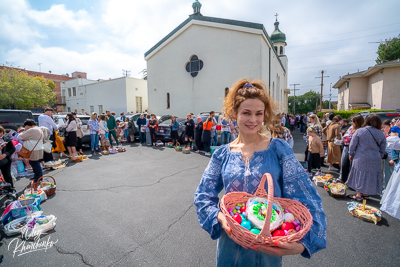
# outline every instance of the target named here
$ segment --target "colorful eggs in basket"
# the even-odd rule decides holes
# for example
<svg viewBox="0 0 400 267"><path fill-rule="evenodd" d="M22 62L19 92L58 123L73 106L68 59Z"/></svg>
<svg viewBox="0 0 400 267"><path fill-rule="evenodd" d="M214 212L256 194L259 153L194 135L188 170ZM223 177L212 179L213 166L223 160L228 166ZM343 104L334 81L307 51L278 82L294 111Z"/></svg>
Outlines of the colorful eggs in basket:
<svg viewBox="0 0 400 267"><path fill-rule="evenodd" d="M241 226L247 229L247 230L251 230L251 222L247 220L243 221L242 220Z"/></svg>
<svg viewBox="0 0 400 267"><path fill-rule="evenodd" d="M281 225L281 229L284 230L288 231L296 228L294 226L293 224L289 222L286 222Z"/></svg>
<svg viewBox="0 0 400 267"><path fill-rule="evenodd" d="M285 236L285 232L282 230L278 230L280 229L277 230L272 233L273 238L274 237L279 236Z"/></svg>
<svg viewBox="0 0 400 267"><path fill-rule="evenodd" d="M284 221L287 222L292 223L294 220L294 216L290 213L285 213L284 216Z"/></svg>
<svg viewBox="0 0 400 267"><path fill-rule="evenodd" d="M261 231L260 230L256 228L253 228L249 231L256 235L260 234Z"/></svg>
<svg viewBox="0 0 400 267"><path fill-rule="evenodd" d="M242 213L246 211L246 206L242 206L240 209L240 210Z"/></svg>
<svg viewBox="0 0 400 267"><path fill-rule="evenodd" d="M232 216L233 219L240 224L241 224L242 220L242 216L241 218L240 214L236 214Z"/></svg>

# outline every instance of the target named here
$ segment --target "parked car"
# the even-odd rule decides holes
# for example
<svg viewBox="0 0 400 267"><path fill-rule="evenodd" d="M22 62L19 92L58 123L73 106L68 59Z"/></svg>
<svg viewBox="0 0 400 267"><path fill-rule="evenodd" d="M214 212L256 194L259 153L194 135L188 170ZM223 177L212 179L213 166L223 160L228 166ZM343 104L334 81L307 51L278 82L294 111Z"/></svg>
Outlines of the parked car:
<svg viewBox="0 0 400 267"><path fill-rule="evenodd" d="M170 119L160 122L158 130L157 129L155 133L156 133L157 140L160 140L164 142L168 142L172 141L171 136L171 128L170 123L171 125L171 121ZM178 132L178 142L183 143L184 141L184 134L186 126L185 125L185 119L182 119L178 118L177 121L179 123Z"/></svg>
<svg viewBox="0 0 400 267"><path fill-rule="evenodd" d="M18 128L23 126L25 120L28 119L34 119L32 112L28 110L18 110L4 109L0 109L0 125L5 129L6 133L10 133L12 135L16 132Z"/></svg>
<svg viewBox="0 0 400 267"><path fill-rule="evenodd" d="M384 112L364 113L363 115L361 111L360 114L364 116L364 120L365 119L371 114L375 114L379 116L381 118L382 122L387 119L392 120L393 118L400 117L400 112Z"/></svg>
<svg viewBox="0 0 400 267"><path fill-rule="evenodd" d="M82 122L82 128L81 128L84 134L84 136L82 139L82 144L86 144L90 145L91 142L90 131L87 127L88 123L89 119L90 121L90 116L86 115L77 115L77 116ZM53 114L53 118L55 123L58 127L58 128L62 126L66 123L66 115L57 114Z"/></svg>
<svg viewBox="0 0 400 267"><path fill-rule="evenodd" d="M43 113L33 113L33 117L34 119L38 126L38 120L39 116Z"/></svg>

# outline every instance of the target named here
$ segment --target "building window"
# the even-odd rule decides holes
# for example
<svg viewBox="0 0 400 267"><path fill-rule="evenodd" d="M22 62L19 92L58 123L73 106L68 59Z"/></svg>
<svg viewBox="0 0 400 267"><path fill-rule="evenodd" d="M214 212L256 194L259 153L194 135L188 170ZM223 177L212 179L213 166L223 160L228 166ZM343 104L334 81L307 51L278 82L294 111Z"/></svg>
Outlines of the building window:
<svg viewBox="0 0 400 267"><path fill-rule="evenodd" d="M225 89L225 98L227 96L229 92L229 88L227 86Z"/></svg>
<svg viewBox="0 0 400 267"><path fill-rule="evenodd" d="M94 111L94 106L90 106L90 113L91 115Z"/></svg>
<svg viewBox="0 0 400 267"><path fill-rule="evenodd" d="M67 112L71 112L71 108L69 107L67 107Z"/></svg>
<svg viewBox="0 0 400 267"><path fill-rule="evenodd" d="M168 92L166 97L167 99L167 109L170 109L170 95Z"/></svg>
<svg viewBox="0 0 400 267"><path fill-rule="evenodd" d="M346 88L350 88L349 87L350 82L348 80L346 83Z"/></svg>
<svg viewBox="0 0 400 267"><path fill-rule="evenodd" d="M283 53L283 46L281 46L280 49L280 55L284 54Z"/></svg>
<svg viewBox="0 0 400 267"><path fill-rule="evenodd" d="M99 109L98 113L99 115L103 113L103 105L98 105L98 111Z"/></svg>
<svg viewBox="0 0 400 267"><path fill-rule="evenodd" d="M189 62L186 63L186 71L190 73L190 74L193 78L197 76L199 71L203 68L203 61L199 59L196 55L195 55L191 57Z"/></svg>
<svg viewBox="0 0 400 267"><path fill-rule="evenodd" d="M71 88L73 89L73 96L76 96L76 87Z"/></svg>
<svg viewBox="0 0 400 267"><path fill-rule="evenodd" d="M275 51L277 52L278 51L276 46L274 46Z"/></svg>
<svg viewBox="0 0 400 267"><path fill-rule="evenodd" d="M140 97L136 96L136 113L141 113L142 111L142 97Z"/></svg>
<svg viewBox="0 0 400 267"><path fill-rule="evenodd" d="M71 97L71 88L68 88L68 96Z"/></svg>

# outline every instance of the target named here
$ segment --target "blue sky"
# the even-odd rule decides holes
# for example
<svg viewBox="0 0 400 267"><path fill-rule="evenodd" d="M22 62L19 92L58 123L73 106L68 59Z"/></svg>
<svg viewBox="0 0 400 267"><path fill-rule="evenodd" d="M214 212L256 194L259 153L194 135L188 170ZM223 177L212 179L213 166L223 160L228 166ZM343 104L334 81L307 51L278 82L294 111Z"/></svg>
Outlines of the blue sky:
<svg viewBox="0 0 400 267"><path fill-rule="evenodd" d="M139 72L147 66L143 54L189 16L192 12L192 0L149 0L145 1L131 0L64 1L36 0L2 0L0 6L0 65L10 61L14 66L32 70L39 70L38 62L42 71L60 74L82 71L87 73L89 79L104 79L122 77L122 69L131 70L131 76L141 78ZM314 78L319 76L322 69L326 71L324 95L327 99L330 83L334 84L341 75L367 69L375 64L377 43L369 43L400 35L400 18L397 13L400 8L400 1L394 0L370 1L342 1L295 0L277 1L253 0L200 0L203 6L201 10L202 14L207 16L262 23L270 35L274 29L275 13L279 13L280 28L286 35L288 44L286 51L289 61L288 84L298 83L301 90L295 94L302 94L310 90L319 91L320 80Z"/></svg>

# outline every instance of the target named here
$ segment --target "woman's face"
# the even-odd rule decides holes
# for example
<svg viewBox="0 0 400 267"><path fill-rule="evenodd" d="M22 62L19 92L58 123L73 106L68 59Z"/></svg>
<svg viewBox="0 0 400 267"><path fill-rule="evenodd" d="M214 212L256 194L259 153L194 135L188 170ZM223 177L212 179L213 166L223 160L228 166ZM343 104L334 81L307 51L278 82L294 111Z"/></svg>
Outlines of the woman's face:
<svg viewBox="0 0 400 267"><path fill-rule="evenodd" d="M264 118L265 105L261 100L257 99L247 99L241 103L238 109L236 116L237 123L241 132L245 134L255 134L262 129L261 128Z"/></svg>
<svg viewBox="0 0 400 267"><path fill-rule="evenodd" d="M155 118L155 116L151 116L151 119L154 120Z"/></svg>
<svg viewBox="0 0 400 267"><path fill-rule="evenodd" d="M311 123L315 122L313 121L315 120L311 117L309 117Z"/></svg>
<svg viewBox="0 0 400 267"><path fill-rule="evenodd" d="M390 131L390 126L386 125L383 125L383 130L386 134L387 133Z"/></svg>
<svg viewBox="0 0 400 267"><path fill-rule="evenodd" d="M279 127L275 127L275 132L277 133L281 133L281 129Z"/></svg>

